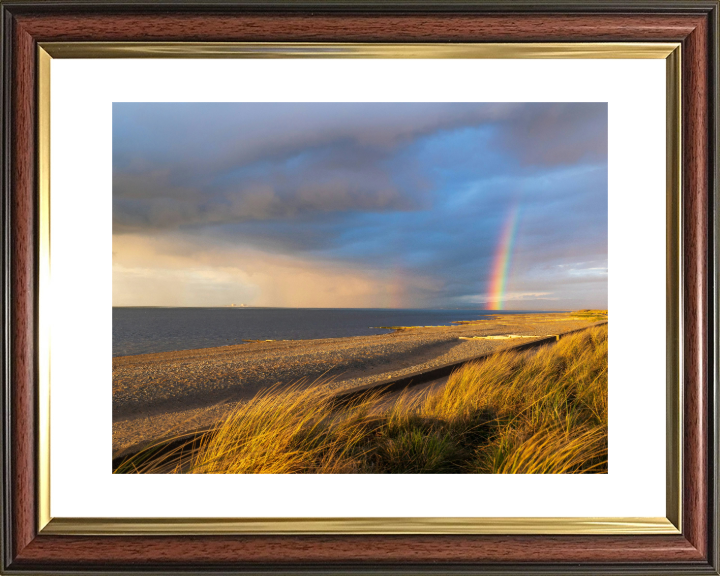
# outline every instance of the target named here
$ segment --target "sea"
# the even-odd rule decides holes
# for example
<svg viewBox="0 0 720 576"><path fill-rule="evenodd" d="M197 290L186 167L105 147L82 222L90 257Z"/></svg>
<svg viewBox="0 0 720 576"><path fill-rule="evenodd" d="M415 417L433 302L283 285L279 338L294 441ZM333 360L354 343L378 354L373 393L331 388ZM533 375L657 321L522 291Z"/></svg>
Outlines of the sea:
<svg viewBox="0 0 720 576"><path fill-rule="evenodd" d="M296 340L347 337L389 333L394 326L430 326L451 325L454 321L475 320L489 315L526 313L531 311L441 310L419 309L347 309L225 307L221 308L163 307L113 307L113 356L121 356L185 350L241 344L246 340Z"/></svg>

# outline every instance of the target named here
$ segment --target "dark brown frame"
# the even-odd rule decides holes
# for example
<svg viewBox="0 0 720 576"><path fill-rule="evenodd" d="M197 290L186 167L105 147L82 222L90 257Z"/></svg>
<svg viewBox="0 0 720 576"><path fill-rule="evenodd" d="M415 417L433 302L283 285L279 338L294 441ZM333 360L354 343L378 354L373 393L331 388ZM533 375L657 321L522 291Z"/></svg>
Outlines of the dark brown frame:
<svg viewBox="0 0 720 576"><path fill-rule="evenodd" d="M496 3L330 2L313 5L284 0L274 3L239 0L228 2L49 0L32 2L8 0L1 4L2 180L2 410L2 555L0 568L4 573L157 572L323 572L402 573L406 572L718 574L717 295L717 149L718 1L698 0L530 3L523 0ZM36 393L37 377L37 135L36 62L38 42L62 41L407 42L494 42L653 41L682 43L683 265L683 356L684 416L682 534L622 536L467 535L197 536L55 536L37 533Z"/></svg>

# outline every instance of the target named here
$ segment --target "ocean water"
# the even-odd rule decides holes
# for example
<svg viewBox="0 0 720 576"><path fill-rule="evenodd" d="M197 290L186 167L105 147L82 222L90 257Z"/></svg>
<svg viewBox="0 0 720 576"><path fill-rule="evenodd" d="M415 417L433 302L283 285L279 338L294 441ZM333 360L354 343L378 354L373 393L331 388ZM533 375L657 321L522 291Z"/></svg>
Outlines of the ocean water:
<svg viewBox="0 0 720 576"><path fill-rule="evenodd" d="M520 312L473 310L354 309L239 308L176 308L154 307L113 307L113 356L118 356L184 350L240 344L245 340L285 340L329 338L383 334L393 330L377 328L383 326L411 326L450 325L454 321L477 319L490 314L511 314Z"/></svg>

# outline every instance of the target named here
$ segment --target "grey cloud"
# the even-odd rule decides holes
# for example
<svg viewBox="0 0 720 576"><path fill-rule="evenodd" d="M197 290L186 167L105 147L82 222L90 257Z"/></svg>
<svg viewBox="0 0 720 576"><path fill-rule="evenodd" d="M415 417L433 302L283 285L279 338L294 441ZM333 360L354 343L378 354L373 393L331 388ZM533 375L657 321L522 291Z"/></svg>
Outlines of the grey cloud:
<svg viewBox="0 0 720 576"><path fill-rule="evenodd" d="M571 157L587 153L604 155L607 147L605 125L607 121L607 105L603 103L263 103L114 103L114 119L116 164L129 165L136 152L151 159L153 165L168 164L188 173L199 169L205 172L223 171L265 160L289 157L298 152L334 143L353 142L360 147L375 148L387 151L410 141L435 133L469 126L494 125L498 127L498 141L510 152L519 152L527 162L539 163L573 162Z"/></svg>
<svg viewBox="0 0 720 576"><path fill-rule="evenodd" d="M295 217L306 212L410 210L428 203L427 193L433 187L432 166L408 166L413 160L398 155L398 146L408 146L432 134L470 126L494 126L495 140L523 163L558 163L598 157L606 145L606 131L595 126L606 116L606 105L536 104L115 104L114 150L114 231L239 222L250 220Z"/></svg>
<svg viewBox="0 0 720 576"><path fill-rule="evenodd" d="M525 106L504 123L504 129L500 131L498 140L507 150L513 150L523 164L544 165L572 164L581 160L592 162L607 160L607 128L608 116L606 103L554 103L543 105L539 114L535 107Z"/></svg>
<svg viewBox="0 0 720 576"><path fill-rule="evenodd" d="M128 163L133 154L126 140L141 137L145 143L135 142L143 152L150 152L155 163L164 162L175 164L177 160L190 161L194 169L200 164L208 171L225 170L263 160L291 156L298 151L333 143L353 141L360 146L388 149L421 136L470 124L486 123L510 118L521 108L522 104L499 104L372 103L196 103L115 103L113 109L117 159Z"/></svg>
<svg viewBox="0 0 720 576"><path fill-rule="evenodd" d="M386 171L369 165L363 170L347 170L343 165L321 171L312 164L298 168L289 168L283 165L267 166L263 174L240 174L234 177L225 177L223 182L209 182L204 185L183 186L175 184L173 176L166 171L155 171L147 174L115 173L113 181L113 224L115 232L208 225L234 224L256 220L288 219L326 213L340 213L350 211L382 212L411 210L417 208L422 199L409 190L400 188Z"/></svg>

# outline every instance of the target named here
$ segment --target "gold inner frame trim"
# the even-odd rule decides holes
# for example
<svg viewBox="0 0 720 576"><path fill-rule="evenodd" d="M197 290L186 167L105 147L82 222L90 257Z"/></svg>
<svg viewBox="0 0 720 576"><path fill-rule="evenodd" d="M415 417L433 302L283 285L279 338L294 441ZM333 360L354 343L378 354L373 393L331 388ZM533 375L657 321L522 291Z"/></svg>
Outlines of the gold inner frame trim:
<svg viewBox="0 0 720 576"><path fill-rule="evenodd" d="M680 273L681 173L681 48L679 43L544 43L508 44L208 43L168 42L164 43L59 42L38 44L38 126L39 271L38 440L38 530L44 534L65 535L300 534L579 534L587 535L677 534L681 531L682 422ZM551 518L545 517L489 518L67 518L52 518L50 511L50 324L49 316L50 244L50 73L52 58L358 58L552 59L665 59L667 63L666 102L667 118L667 351L666 517Z"/></svg>
<svg viewBox="0 0 720 576"><path fill-rule="evenodd" d="M102 42L51 42L38 44L53 58L288 58L439 59L445 58L462 59L665 59L680 46L676 43L525 43L521 44L503 43L473 44L466 43L448 44L317 43L194 43L172 42L144 43Z"/></svg>
<svg viewBox="0 0 720 576"><path fill-rule="evenodd" d="M43 534L104 535L125 535L129 534L150 535L211 534L239 535L244 534L270 535L275 534L453 534L593 534L678 534L676 527L666 518L484 518L432 518L267 518L218 519L202 518L195 519L179 518L146 519L98 518L55 518L42 530Z"/></svg>
<svg viewBox="0 0 720 576"><path fill-rule="evenodd" d="M682 49L679 45L666 59L666 412L667 416L666 443L666 517L682 531L682 432L683 428L682 353L683 338L682 333L682 238L680 232L682 225L681 197L682 193L681 106L682 85L681 62Z"/></svg>
<svg viewBox="0 0 720 576"><path fill-rule="evenodd" d="M38 208L38 220L39 224L38 237L38 276L39 290L38 305L40 312L38 316L38 392L37 398L38 428L37 462L38 466L38 523L41 528L50 521L50 347L51 340L50 331L50 258L50 83L51 58L44 50L38 50L37 72L38 76L38 150L37 154L39 195Z"/></svg>

